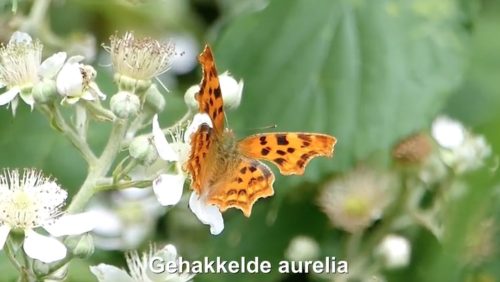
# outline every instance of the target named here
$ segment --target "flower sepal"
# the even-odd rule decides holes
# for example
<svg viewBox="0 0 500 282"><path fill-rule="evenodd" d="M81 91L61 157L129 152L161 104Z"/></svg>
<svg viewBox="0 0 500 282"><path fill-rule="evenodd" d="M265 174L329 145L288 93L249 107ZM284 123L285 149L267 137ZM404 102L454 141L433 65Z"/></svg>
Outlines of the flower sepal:
<svg viewBox="0 0 500 282"><path fill-rule="evenodd" d="M74 255L80 258L86 258L90 256L94 253L94 243L91 235L87 233L82 235L73 235L65 237L64 243L71 252Z"/></svg>
<svg viewBox="0 0 500 282"><path fill-rule="evenodd" d="M43 81L38 83L33 87L32 94L34 101L39 104L47 104L55 100L57 96L57 93L56 84L54 80L45 80Z"/></svg>
<svg viewBox="0 0 500 282"><path fill-rule="evenodd" d="M135 79L125 75L119 74L121 73L116 73L114 76L114 80L117 85L119 90L122 91L129 91L139 96L143 96L152 84L151 80L145 80Z"/></svg>

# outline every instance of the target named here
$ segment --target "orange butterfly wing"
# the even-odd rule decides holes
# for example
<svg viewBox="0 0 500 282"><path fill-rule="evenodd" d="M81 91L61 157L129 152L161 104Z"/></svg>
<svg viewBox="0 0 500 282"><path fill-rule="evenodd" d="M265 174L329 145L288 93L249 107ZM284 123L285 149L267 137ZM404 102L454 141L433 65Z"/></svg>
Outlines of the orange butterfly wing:
<svg viewBox="0 0 500 282"><path fill-rule="evenodd" d="M306 166L311 159L318 156L324 156L331 157L336 143L336 138L332 136L324 134L308 133L297 133L285 132L283 133L268 133L252 135L240 141L238 145L242 154L249 158L261 159L272 162L277 165L281 173L285 175L297 174L302 175Z"/></svg>
<svg viewBox="0 0 500 282"><path fill-rule="evenodd" d="M223 100L213 55L208 44L198 58L202 66L203 76L199 91L196 96L199 106L199 112L209 114L214 126L203 125L192 135L191 144L191 154L184 167L192 177L191 185L197 194L206 196L207 203L217 205L222 212L232 207L242 210L245 216L250 216L253 204L260 198L267 197L274 194L273 185L275 178L271 170L264 164L256 159L266 160L275 163L283 174L302 174L306 165L315 156L332 156L336 139L330 135L307 133L269 133L250 136L237 143L234 148L225 146L234 142L234 136L225 130Z"/></svg>
<svg viewBox="0 0 500 282"><path fill-rule="evenodd" d="M191 184L192 187L200 196L202 187L206 184L202 182L205 181L209 176L209 171L206 169L211 165L208 161L209 154L211 154L211 150L213 143L213 129L204 123L192 136L191 145L191 151L190 156L185 165L185 169L188 171L191 176L192 181Z"/></svg>
<svg viewBox="0 0 500 282"><path fill-rule="evenodd" d="M213 55L210 48L207 44L198 58L203 70L203 77L201 82L200 89L196 96L199 106L199 111L202 113L207 113L212 120L217 134L224 132L224 119L223 100L216 68Z"/></svg>
<svg viewBox="0 0 500 282"><path fill-rule="evenodd" d="M209 192L208 199L208 203L217 205L222 212L232 207L239 208L248 218L251 214L253 204L260 198L268 197L274 194L273 186L274 176L271 170L264 164L259 161L245 158L242 158L235 171L220 182Z"/></svg>

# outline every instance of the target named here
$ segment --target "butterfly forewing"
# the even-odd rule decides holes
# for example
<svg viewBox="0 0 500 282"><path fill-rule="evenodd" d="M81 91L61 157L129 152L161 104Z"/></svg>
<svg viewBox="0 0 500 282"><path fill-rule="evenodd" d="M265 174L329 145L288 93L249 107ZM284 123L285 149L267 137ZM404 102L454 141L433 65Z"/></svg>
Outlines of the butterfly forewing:
<svg viewBox="0 0 500 282"><path fill-rule="evenodd" d="M252 135L240 141L238 145L242 154L249 158L261 159L272 162L277 165L281 173L285 175L295 174L302 175L306 166L311 159L318 156L324 156L331 157L337 140L332 136L323 134L307 133L298 133L284 132L282 133L268 133Z"/></svg>
<svg viewBox="0 0 500 282"><path fill-rule="evenodd" d="M212 52L208 44L198 58L202 66L203 72L203 77L201 82L200 89L196 96L199 106L199 111L202 113L207 113L210 117L214 125L214 128L218 134L222 133L224 129L224 119L223 101L217 72Z"/></svg>
<svg viewBox="0 0 500 282"><path fill-rule="evenodd" d="M214 139L213 138L214 130L207 125L203 123L199 128L191 137L191 151L190 156L186 164L186 169L191 176L192 181L191 185L194 190L200 195L203 185L205 185L204 181L209 177L209 173L208 169L210 166L209 160L209 156L212 152Z"/></svg>

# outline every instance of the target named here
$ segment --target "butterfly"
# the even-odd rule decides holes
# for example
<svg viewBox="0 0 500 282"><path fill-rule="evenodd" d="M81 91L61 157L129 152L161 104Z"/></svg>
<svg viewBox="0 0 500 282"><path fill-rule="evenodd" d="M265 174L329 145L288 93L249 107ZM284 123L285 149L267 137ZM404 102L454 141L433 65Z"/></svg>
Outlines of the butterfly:
<svg viewBox="0 0 500 282"><path fill-rule="evenodd" d="M191 137L191 150L189 158L184 166L191 177L191 187L200 197L204 197L207 204L216 205L221 212L233 207L241 210L249 218L254 203L260 198L270 197L274 194L273 185L275 177L269 167L259 160L268 161L275 164L283 175L302 174L309 161L316 156L323 156L332 157L336 138L325 134L294 132L263 133L250 136L238 141L230 129L225 128L224 104L213 55L210 47L207 44L198 59L202 67L203 75L199 91L196 95L200 113L209 115L213 126L203 123Z"/></svg>

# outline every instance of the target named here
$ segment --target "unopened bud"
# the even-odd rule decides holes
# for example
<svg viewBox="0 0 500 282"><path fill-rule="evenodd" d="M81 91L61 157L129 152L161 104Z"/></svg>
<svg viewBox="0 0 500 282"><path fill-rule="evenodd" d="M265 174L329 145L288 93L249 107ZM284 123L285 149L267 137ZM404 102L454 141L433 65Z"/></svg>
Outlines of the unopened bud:
<svg viewBox="0 0 500 282"><path fill-rule="evenodd" d="M45 80L35 85L32 90L32 94L34 99L37 104L44 104L53 101L57 96L56 84L55 81L51 80Z"/></svg>
<svg viewBox="0 0 500 282"><path fill-rule="evenodd" d="M237 81L227 72L222 73L224 74L219 75L219 81L222 94L224 101L224 106L226 110L234 110L240 105L243 88L244 85L243 80Z"/></svg>
<svg viewBox="0 0 500 282"><path fill-rule="evenodd" d="M83 235L75 235L66 237L64 241L64 243L72 253L74 255L81 258L85 258L93 254L94 250L94 245L92 237L90 234L87 233Z"/></svg>
<svg viewBox="0 0 500 282"><path fill-rule="evenodd" d="M141 107L140 103L140 99L135 95L129 92L125 91L120 91L112 97L110 103L110 107L114 114L118 117L124 119L137 115Z"/></svg>
<svg viewBox="0 0 500 282"><path fill-rule="evenodd" d="M164 97L160 92L157 87L156 84L152 84L148 89L146 92L145 101L145 106L146 106L151 109L154 113L158 113L162 111L165 107L166 102Z"/></svg>
<svg viewBox="0 0 500 282"><path fill-rule="evenodd" d="M187 89L186 93L185 91L184 99L185 103L190 111L193 113L195 113L199 111L199 107L198 102L196 99L196 96L200 89L199 85L194 85Z"/></svg>
<svg viewBox="0 0 500 282"><path fill-rule="evenodd" d="M129 153L134 159L138 160L141 164L146 165L150 165L156 161L158 157L158 154L156 149L149 138L144 136L140 136L133 139L129 146Z"/></svg>

